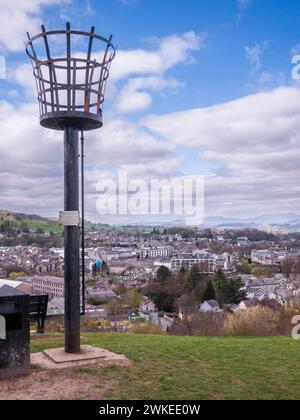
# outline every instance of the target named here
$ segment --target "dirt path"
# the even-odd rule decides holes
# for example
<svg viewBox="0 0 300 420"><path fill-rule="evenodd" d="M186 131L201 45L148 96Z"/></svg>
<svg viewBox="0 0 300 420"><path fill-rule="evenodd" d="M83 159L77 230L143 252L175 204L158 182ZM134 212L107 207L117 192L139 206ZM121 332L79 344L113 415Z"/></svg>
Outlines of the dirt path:
<svg viewBox="0 0 300 420"><path fill-rule="evenodd" d="M60 400L64 399L95 400L99 400L104 399L105 391L113 384L106 381L102 386L100 379L81 372L70 369L55 371L57 370L32 370L31 375L16 379L0 381L0 400Z"/></svg>

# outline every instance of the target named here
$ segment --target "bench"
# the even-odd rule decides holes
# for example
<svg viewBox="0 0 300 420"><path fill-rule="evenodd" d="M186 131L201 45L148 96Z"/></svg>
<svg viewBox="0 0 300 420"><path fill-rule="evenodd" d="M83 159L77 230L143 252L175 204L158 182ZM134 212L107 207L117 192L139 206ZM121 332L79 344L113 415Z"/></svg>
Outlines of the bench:
<svg viewBox="0 0 300 420"><path fill-rule="evenodd" d="M31 297L30 295L30 300L29 311L30 321L36 323L37 329L37 333L42 334L44 334L44 328L47 311L48 299L48 295L32 295Z"/></svg>

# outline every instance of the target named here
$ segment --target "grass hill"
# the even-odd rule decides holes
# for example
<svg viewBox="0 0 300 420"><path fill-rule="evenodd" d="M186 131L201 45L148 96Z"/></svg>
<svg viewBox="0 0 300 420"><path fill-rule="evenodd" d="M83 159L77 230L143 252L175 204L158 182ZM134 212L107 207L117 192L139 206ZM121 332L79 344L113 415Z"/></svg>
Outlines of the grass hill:
<svg viewBox="0 0 300 420"><path fill-rule="evenodd" d="M39 230L45 232L54 233L58 233L62 232L61 226L59 226L58 222L52 221L46 218L36 215L30 215L26 214L0 210L0 223L8 221L13 228L20 228L25 225L29 230Z"/></svg>
<svg viewBox="0 0 300 420"><path fill-rule="evenodd" d="M133 362L131 367L112 366L104 367L91 366L78 368L64 372L65 379L69 374L73 384L77 381L81 384L80 393L71 397L88 399L92 397L86 389L93 384L93 399L156 399L160 400L215 399L227 400L250 399L271 400L300 398L300 372L297 366L300 355L300 342L287 337L253 338L218 338L182 337L128 334L115 334L83 333L82 343L108 349L114 352L126 355ZM47 348L63 346L63 335L46 335L42 337L33 337L32 342L32 351L36 352ZM66 393L61 398L72 398ZM35 369L35 376L39 374Z"/></svg>
<svg viewBox="0 0 300 420"><path fill-rule="evenodd" d="M13 228L21 228L25 226L31 231L39 231L51 233L63 233L63 228L59 225L58 221L32 214L28 214L13 212L5 210L0 210L0 224L6 221L10 223ZM110 226L101 224L96 224L86 221L86 231L97 230L111 230Z"/></svg>
<svg viewBox="0 0 300 420"><path fill-rule="evenodd" d="M28 214L20 213L4 210L0 210L0 225L7 220L13 228L20 228L25 225L29 230L34 231L39 230L43 232L54 233L63 233L63 228L59 224L57 220L48 218L33 214ZM114 232L123 231L132 232L132 229L141 233L142 234L148 234L153 231L153 227L149 226L132 226L128 225L124 226L114 226L106 224L100 223L95 223L85 220L85 231L98 231L107 232L116 231Z"/></svg>

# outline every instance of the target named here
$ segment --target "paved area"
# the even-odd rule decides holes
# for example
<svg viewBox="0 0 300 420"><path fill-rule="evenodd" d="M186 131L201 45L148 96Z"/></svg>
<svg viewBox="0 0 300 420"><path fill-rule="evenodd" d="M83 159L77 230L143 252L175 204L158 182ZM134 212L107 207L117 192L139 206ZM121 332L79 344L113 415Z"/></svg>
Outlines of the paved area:
<svg viewBox="0 0 300 420"><path fill-rule="evenodd" d="M77 354L66 354L63 348L46 350L40 353L35 353L31 354L31 364L39 367L43 369L64 369L72 367L88 365L89 364L96 364L100 366L105 366L111 364L128 366L130 363L126 356L113 353L107 350L101 349L86 345L81 346L81 352Z"/></svg>

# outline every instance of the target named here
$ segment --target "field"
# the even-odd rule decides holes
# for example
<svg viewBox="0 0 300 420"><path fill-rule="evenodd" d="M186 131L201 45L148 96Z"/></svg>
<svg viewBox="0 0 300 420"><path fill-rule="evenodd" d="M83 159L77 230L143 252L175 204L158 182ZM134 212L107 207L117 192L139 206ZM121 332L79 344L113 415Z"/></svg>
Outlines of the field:
<svg viewBox="0 0 300 420"><path fill-rule="evenodd" d="M13 222L13 225L20 227L21 223L25 223L27 226L29 230L35 230L39 229L44 232L53 233L61 233L63 232L63 228L57 223L51 221L45 220L37 220L25 219L21 221L17 221Z"/></svg>
<svg viewBox="0 0 300 420"><path fill-rule="evenodd" d="M68 372L60 373L57 378L69 379L73 386L80 383L80 393L61 393L58 398L137 399L165 399L169 400L180 399L235 399L300 399L300 371L299 367L300 351L300 342L284 337L260 338L215 338L181 337L126 334L111 334L87 333L82 335L82 342L126 355L133 362L130 367L111 366L102 368L94 366L75 368ZM34 337L32 341L32 351L36 352L46 348L63 346L63 339L62 335L46 335L42 337ZM50 388L44 376L38 389ZM28 389L25 378L18 383L19 389ZM3 393L5 384L0 384L0 393L9 398L10 394ZM34 369L36 381L44 373ZM14 388L10 382L9 389L12 394ZM51 380L55 385L56 377L52 375Z"/></svg>

